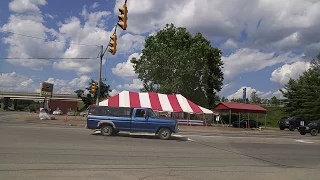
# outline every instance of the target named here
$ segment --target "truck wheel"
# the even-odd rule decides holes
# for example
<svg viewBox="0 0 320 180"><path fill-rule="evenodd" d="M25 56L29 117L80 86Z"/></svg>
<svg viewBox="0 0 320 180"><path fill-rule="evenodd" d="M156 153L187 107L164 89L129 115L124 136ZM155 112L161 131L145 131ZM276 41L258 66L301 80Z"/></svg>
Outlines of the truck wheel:
<svg viewBox="0 0 320 180"><path fill-rule="evenodd" d="M292 125L290 125L289 128L290 131L294 131L295 127Z"/></svg>
<svg viewBox="0 0 320 180"><path fill-rule="evenodd" d="M312 136L317 136L318 132L318 130L316 129L312 129L310 133L311 133Z"/></svg>
<svg viewBox="0 0 320 180"><path fill-rule="evenodd" d="M284 130L286 128L282 127L278 127L281 129L279 130Z"/></svg>
<svg viewBox="0 0 320 180"><path fill-rule="evenodd" d="M166 140L170 138L171 137L171 133L172 133L170 129L166 128L161 128L158 133L160 139Z"/></svg>
<svg viewBox="0 0 320 180"><path fill-rule="evenodd" d="M103 125L101 128L101 134L104 136L111 136L113 133L113 127L110 125Z"/></svg>

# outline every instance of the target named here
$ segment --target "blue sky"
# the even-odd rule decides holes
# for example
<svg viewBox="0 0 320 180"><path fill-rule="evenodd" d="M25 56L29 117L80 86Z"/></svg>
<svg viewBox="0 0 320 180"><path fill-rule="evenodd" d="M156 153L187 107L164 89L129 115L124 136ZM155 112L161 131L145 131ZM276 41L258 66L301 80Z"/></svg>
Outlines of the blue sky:
<svg viewBox="0 0 320 180"><path fill-rule="evenodd" d="M285 0L280 2L275 0L268 2L256 0L246 0L241 3L237 1L209 0L178 0L173 2L169 0L158 1L154 0L129 0L128 4L129 14L129 25L127 31L123 32L118 27L118 52L116 56L106 55L107 60L103 67L103 77L108 79L107 83L111 84L114 94L123 90L138 91L141 84L133 70L128 58L139 56L143 47L144 40L148 35L153 34L168 23L173 23L177 26L185 27L192 33L200 32L211 41L212 46L220 48L223 52L224 70L225 76L224 87L219 95L231 98L242 97L241 88L247 87L249 96L255 90L262 97L281 96L278 90L291 78L296 78L311 65L307 62L320 52L320 38L312 35L319 33L320 26L315 22L320 16L320 3L311 1ZM96 57L101 45L106 46L117 20L118 10L125 0L98 0L94 1L82 0L73 1L51 0L1 0L0 5L0 58L30 57L65 58ZM97 80L99 59L83 60L16 60L0 60L0 90L13 91L38 91L40 82L47 81L54 83L56 93L71 93L75 90L84 87L90 78ZM46 42L41 39L37 39L6 33L6 31L42 38L61 41L59 42ZM218 7L220 8L212 10L207 7ZM85 44L91 46L84 46L75 44Z"/></svg>

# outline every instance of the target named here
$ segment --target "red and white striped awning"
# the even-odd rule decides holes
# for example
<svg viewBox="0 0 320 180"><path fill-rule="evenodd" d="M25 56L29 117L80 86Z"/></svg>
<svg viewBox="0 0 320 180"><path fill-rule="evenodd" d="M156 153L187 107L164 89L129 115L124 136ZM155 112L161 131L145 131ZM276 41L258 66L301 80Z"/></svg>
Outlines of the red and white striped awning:
<svg viewBox="0 0 320 180"><path fill-rule="evenodd" d="M100 106L128 107L134 108L138 108L142 107L147 108L151 108L156 111L177 112L183 112L199 114L213 114L214 112L210 110L197 105L179 94L160 94L151 92L140 93L136 92L123 91L117 95L104 100L99 103Z"/></svg>

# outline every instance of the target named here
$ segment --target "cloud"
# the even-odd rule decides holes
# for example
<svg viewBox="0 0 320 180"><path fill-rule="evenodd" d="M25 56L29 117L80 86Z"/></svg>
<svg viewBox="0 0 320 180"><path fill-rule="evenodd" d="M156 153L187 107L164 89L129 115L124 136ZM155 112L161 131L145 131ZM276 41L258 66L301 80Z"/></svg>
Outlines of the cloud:
<svg viewBox="0 0 320 180"><path fill-rule="evenodd" d="M112 68L112 73L120 77L125 78L136 78L137 76L137 75L134 70L133 65L131 62L131 59L134 58L138 58L143 54L133 53L128 58L126 62L119 63L115 66L117 67Z"/></svg>
<svg viewBox="0 0 320 180"><path fill-rule="evenodd" d="M114 88L110 93L109 91L109 95L112 97L120 93L116 90Z"/></svg>
<svg viewBox="0 0 320 180"><path fill-rule="evenodd" d="M74 71L81 76L98 70L99 66L99 59L95 59L100 51L100 45L104 45L105 48L114 30L108 31L106 29L107 20L111 17L111 12L105 11L88 12L86 6L83 7L80 17L71 17L62 22L58 23L59 29L49 29L45 24L44 17L53 19L55 17L47 13L43 16L38 6L48 4L43 0L15 0L10 3L9 7L14 12L10 16L7 23L0 27L0 31L8 32L14 32L14 34L10 33L2 41L9 46L8 53L8 58L18 58L7 60L10 64L18 65L36 70L41 70L44 65L51 65L57 69L67 71ZM142 49L144 42L144 37L139 35L124 34L119 38L118 54L125 53L131 53ZM52 58L53 60L38 59L31 60L22 58ZM83 58L94 58L92 59L81 59ZM59 58L59 60L54 60L55 58ZM71 58L80 58L78 59L69 59ZM27 35L27 37L21 35Z"/></svg>
<svg viewBox="0 0 320 180"><path fill-rule="evenodd" d="M160 1L140 0L130 0L128 3L128 9L130 16L127 31L137 34L149 33L164 27L168 23L172 23L180 27L186 27L191 33L200 32L212 40L216 39L221 40L233 39L237 41L244 41L241 46L251 48L265 48L276 49L285 52L292 48L300 51L309 45L320 41L320 36L314 36L320 33L320 24L317 22L320 17L320 1L312 0L279 0L245 0L241 1L235 0L226 1L216 0L164 0ZM123 5L123 0L117 0L114 10L115 15L119 15L118 8ZM245 35L245 39L241 39L242 31ZM219 7L214 10L211 7Z"/></svg>
<svg viewBox="0 0 320 180"><path fill-rule="evenodd" d="M38 9L38 5L43 5L47 4L46 0L14 0L9 3L9 9L14 12L19 13L26 13L41 14L41 12L39 8Z"/></svg>
<svg viewBox="0 0 320 180"><path fill-rule="evenodd" d="M75 90L80 89L85 89L90 79L88 76L80 76L82 77L75 78L71 80L65 80L61 79L49 78L45 81L54 84L54 93L71 93L73 94Z"/></svg>
<svg viewBox="0 0 320 180"><path fill-rule="evenodd" d="M94 2L91 6L92 9L94 9L98 7L99 7L100 3L99 5L99 2Z"/></svg>
<svg viewBox="0 0 320 180"><path fill-rule="evenodd" d="M143 88L143 82L141 80L137 79L133 79L132 82L132 84L124 84L123 87L125 90L135 90L133 91L139 90Z"/></svg>
<svg viewBox="0 0 320 180"><path fill-rule="evenodd" d="M116 86L117 89L119 89L131 91L138 91L143 88L143 82L141 80L137 79L132 79L132 83L130 84L125 84L121 85L121 84Z"/></svg>
<svg viewBox="0 0 320 180"><path fill-rule="evenodd" d="M242 86L241 88L234 93L226 97L230 100L233 99L237 99L241 98L242 100L243 94L243 88L246 88L246 95L249 100L251 95L253 92L257 92L255 93L261 98L270 98L272 94L272 92L270 91L267 92L259 91L251 87Z"/></svg>
<svg viewBox="0 0 320 180"><path fill-rule="evenodd" d="M276 69L272 72L270 80L279 84L284 85L288 82L290 78L295 79L296 79L305 71L310 68L311 65L310 62L307 62L300 61L290 64L285 64L282 66Z"/></svg>
<svg viewBox="0 0 320 180"><path fill-rule="evenodd" d="M61 54L63 50L65 44L61 43L45 41L44 39L48 38L56 40L64 40L64 38L58 34L55 30L46 28L43 24L42 16L24 15L11 15L9 18L8 23L0 27L0 31L4 31L15 32L15 34L10 33L7 37L3 38L3 42L9 46L8 53L8 58L54 58ZM49 60L40 59L36 59L31 61L28 59L9 59L8 62L15 65L19 65L30 68L36 70L41 70L44 65L50 64ZM22 34L34 37L36 38L31 38L23 36L17 34Z"/></svg>
<svg viewBox="0 0 320 180"><path fill-rule="evenodd" d="M10 72L12 73L4 73L0 74L0 82L1 86L0 87L0 91L6 91L4 92L13 91L31 92L35 92L38 89L40 88L40 84L35 83L33 79L30 77L26 77L28 76L21 75L15 72Z"/></svg>
<svg viewBox="0 0 320 180"><path fill-rule="evenodd" d="M224 63L224 77L227 82L231 81L237 76L243 73L251 72L255 72L282 62L294 62L303 60L303 57L295 55L296 54L290 53L290 52L278 55L274 52L265 52L254 49L243 48L236 51L230 55L226 57L222 57L222 59Z"/></svg>
<svg viewBox="0 0 320 180"><path fill-rule="evenodd" d="M34 80L33 81L34 77L30 77L16 73L17 72L12 72L10 73L4 73L0 74L0 91L5 91L26 92L39 92L41 81L39 80ZM63 94L70 93L74 93L75 90L80 89L85 89L90 79L88 76L82 76L69 80L57 79L53 78L49 78L44 81L55 84L54 85L54 93Z"/></svg>
<svg viewBox="0 0 320 180"><path fill-rule="evenodd" d="M238 48L238 46L237 42L233 41L235 40L229 39L228 40L224 42L221 46L221 48L226 49L234 49Z"/></svg>

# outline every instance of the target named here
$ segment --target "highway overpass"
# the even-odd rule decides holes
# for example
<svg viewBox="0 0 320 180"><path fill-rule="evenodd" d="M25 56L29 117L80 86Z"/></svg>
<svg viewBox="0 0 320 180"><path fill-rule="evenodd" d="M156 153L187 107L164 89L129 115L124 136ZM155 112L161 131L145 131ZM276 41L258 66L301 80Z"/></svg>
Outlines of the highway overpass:
<svg viewBox="0 0 320 180"><path fill-rule="evenodd" d="M12 99L16 99L33 100L44 100L44 97L41 97L39 93L21 92L1 92L0 90L0 99L8 98ZM78 95L74 94L53 94L52 98L50 99L67 100L74 100L81 101L81 99L76 96Z"/></svg>

